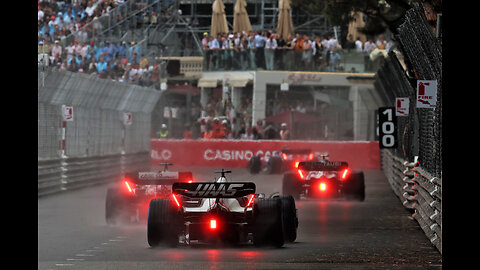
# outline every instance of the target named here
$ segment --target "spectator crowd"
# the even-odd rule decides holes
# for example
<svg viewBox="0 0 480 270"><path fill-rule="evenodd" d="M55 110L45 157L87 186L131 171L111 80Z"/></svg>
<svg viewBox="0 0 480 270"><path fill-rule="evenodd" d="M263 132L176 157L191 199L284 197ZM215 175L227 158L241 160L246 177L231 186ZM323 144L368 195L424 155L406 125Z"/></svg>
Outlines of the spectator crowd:
<svg viewBox="0 0 480 270"><path fill-rule="evenodd" d="M141 47L134 42L130 43L111 41L89 41L86 36L79 35L91 22L95 22L101 16L107 14L113 9L125 3L123 0L84 0L76 1L68 0L62 1L44 0L38 2L38 54L48 55L48 64L61 70L66 70L74 72L94 73L100 78L105 78L117 81L159 88L160 67L149 63L147 58L142 55ZM218 34L214 37L205 32L202 41L204 52L204 70L289 70L326 71L330 72L343 71L341 51L352 51L369 55L376 50L390 51L394 43L390 40L384 40L381 34L375 42L371 39L363 43L358 39L354 41L350 35L342 45L333 35L324 36L320 35L296 34L283 39L271 31L250 31L244 32ZM77 31L77 40L65 44L66 37Z"/></svg>
<svg viewBox="0 0 480 270"><path fill-rule="evenodd" d="M83 28L90 22L96 20L100 16L107 13L112 9L121 4L125 1L99 0L67 1L50 1L38 1L38 53L48 57L48 66L63 70L93 74L101 78L144 86L153 86L159 89L160 67L156 64L151 64L143 54L141 46L135 43L101 41L101 42L78 40L71 41L68 45L63 43L68 35Z"/></svg>
<svg viewBox="0 0 480 270"><path fill-rule="evenodd" d="M59 70L92 74L101 78L160 89L160 67L156 64L150 63L142 51L142 47L134 42L104 41L88 40L87 36L82 36L66 44L68 36L83 29L126 1L122 0L66 0L62 1L48 0L39 0L38 5L38 54L48 57L48 65ZM385 40L380 34L374 42L370 37L364 44L359 38L355 41L350 35L342 45L333 35L311 35L298 33L283 39L272 31L254 31L233 33L235 32L218 34L214 37L207 33L203 34L202 44L204 52L204 70L277 70L334 71L343 71L340 62L342 58L341 52L352 52L370 56L377 50L389 52L395 44L389 39ZM289 129L284 125L266 125L262 120L252 126L252 100L244 95L240 108L234 108L229 99L221 100L210 99L204 109L200 104L193 105L191 123L197 124L186 129L185 138L192 138L192 130L197 129L195 137L209 139L223 138L230 139L279 139L281 132ZM297 100L292 103L278 102L269 108L269 114L276 114L290 108L302 112L311 111L311 104L305 104ZM153 12L151 20L157 20Z"/></svg>
<svg viewBox="0 0 480 270"><path fill-rule="evenodd" d="M211 139L253 140L268 139L292 139L289 135L290 127L285 123L279 123L267 122L261 119L252 125L252 101L251 96L247 94L243 94L239 106L235 107L229 98L225 99L217 97L210 96L204 107L198 101L193 101L191 105L191 111L189 112L183 107L178 108L179 121L183 127L183 135L177 128L182 128L178 125L168 126L162 122L161 128L152 135L157 138ZM276 104L275 113L279 113L289 110L298 111L304 113L316 113L313 108L312 104L299 99L291 100L283 99ZM190 112L190 116L186 115Z"/></svg>
<svg viewBox="0 0 480 270"><path fill-rule="evenodd" d="M270 30L263 32L254 30L249 32L225 33L218 34L214 37L205 32L202 41L205 58L204 63L206 70L288 70L323 71L333 72L338 71L343 71L340 65L341 56L340 51L352 51L369 55L375 50L384 50L388 53L394 45L392 40L385 40L381 34L374 43L371 38L364 43L358 37L355 41L350 34L342 46L334 36L311 35L298 33L293 36L282 38Z"/></svg>

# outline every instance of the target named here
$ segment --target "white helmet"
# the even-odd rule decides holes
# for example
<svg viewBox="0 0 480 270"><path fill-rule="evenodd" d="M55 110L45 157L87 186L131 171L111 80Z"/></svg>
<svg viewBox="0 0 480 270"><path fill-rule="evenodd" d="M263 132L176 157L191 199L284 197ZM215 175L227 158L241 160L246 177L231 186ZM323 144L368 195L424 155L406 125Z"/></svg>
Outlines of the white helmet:
<svg viewBox="0 0 480 270"><path fill-rule="evenodd" d="M227 182L226 178L222 176L218 178L216 182L219 183L223 183Z"/></svg>

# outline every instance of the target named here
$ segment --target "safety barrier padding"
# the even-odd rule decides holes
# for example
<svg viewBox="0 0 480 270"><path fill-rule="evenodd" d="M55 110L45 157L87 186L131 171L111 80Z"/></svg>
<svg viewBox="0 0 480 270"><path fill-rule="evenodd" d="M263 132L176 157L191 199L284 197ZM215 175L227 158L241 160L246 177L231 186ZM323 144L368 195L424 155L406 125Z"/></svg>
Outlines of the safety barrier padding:
<svg viewBox="0 0 480 270"><path fill-rule="evenodd" d="M380 169L380 154L378 142L326 141L292 141L270 140L174 140L151 139L151 165L157 165L161 162L171 162L175 164L190 166L224 167L228 168L237 167L246 167L248 162L252 156L257 155L263 156L267 155L271 155L273 151L279 151L283 148L298 149L310 149L317 155L328 153L331 161L347 161L352 169L360 170L369 169Z"/></svg>

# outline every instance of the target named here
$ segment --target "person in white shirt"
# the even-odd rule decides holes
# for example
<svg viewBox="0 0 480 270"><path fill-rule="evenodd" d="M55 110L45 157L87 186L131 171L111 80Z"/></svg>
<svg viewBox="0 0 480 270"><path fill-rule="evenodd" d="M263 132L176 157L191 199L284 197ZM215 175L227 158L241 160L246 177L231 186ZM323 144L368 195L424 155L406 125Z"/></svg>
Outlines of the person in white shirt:
<svg viewBox="0 0 480 270"><path fill-rule="evenodd" d="M363 50L363 46L362 42L359 37L358 37L356 41L355 42L355 50L358 52L362 52Z"/></svg>
<svg viewBox="0 0 480 270"><path fill-rule="evenodd" d="M376 47L375 43L373 42L371 38L366 42L365 41L364 48L364 52L369 53L371 53Z"/></svg>
<svg viewBox="0 0 480 270"><path fill-rule="evenodd" d="M55 57L55 54L56 56L58 52L58 55L62 55L62 48L59 44L59 41L57 40L55 40L55 44L52 48L51 53L51 59Z"/></svg>
<svg viewBox="0 0 480 270"><path fill-rule="evenodd" d="M95 10L97 5L95 4L94 6L93 1L88 1L87 6L85 9L86 14L87 12L88 17L92 17L93 14Z"/></svg>
<svg viewBox="0 0 480 270"><path fill-rule="evenodd" d="M266 69L269 70L273 70L274 64L274 55L275 51L277 48L277 40L275 39L273 34L271 34L265 43L265 59Z"/></svg>
<svg viewBox="0 0 480 270"><path fill-rule="evenodd" d="M330 51L334 48L337 48L338 43L337 39L333 38L335 37L329 36L328 37L327 46L327 50Z"/></svg>
<svg viewBox="0 0 480 270"><path fill-rule="evenodd" d="M43 20L44 16L44 13L41 7L39 5L38 7L38 21L39 21Z"/></svg>

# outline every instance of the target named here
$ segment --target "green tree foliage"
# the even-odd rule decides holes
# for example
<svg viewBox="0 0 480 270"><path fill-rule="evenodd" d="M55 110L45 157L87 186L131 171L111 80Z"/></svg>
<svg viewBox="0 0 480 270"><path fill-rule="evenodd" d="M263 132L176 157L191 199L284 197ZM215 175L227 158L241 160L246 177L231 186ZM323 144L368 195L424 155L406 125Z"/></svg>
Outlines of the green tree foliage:
<svg viewBox="0 0 480 270"><path fill-rule="evenodd" d="M358 30L365 34L374 36L384 32L388 29L393 33L396 33L396 30L403 21L404 15L407 10L411 8L412 0L292 0L291 8L298 9L304 9L314 13L321 13L326 15L332 25L346 25L352 20L351 11L359 11L366 15L365 27ZM433 0L431 1L419 1L422 2L439 2Z"/></svg>

